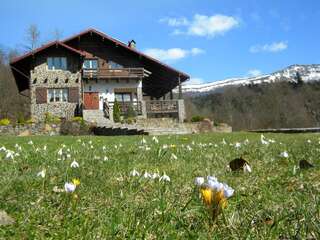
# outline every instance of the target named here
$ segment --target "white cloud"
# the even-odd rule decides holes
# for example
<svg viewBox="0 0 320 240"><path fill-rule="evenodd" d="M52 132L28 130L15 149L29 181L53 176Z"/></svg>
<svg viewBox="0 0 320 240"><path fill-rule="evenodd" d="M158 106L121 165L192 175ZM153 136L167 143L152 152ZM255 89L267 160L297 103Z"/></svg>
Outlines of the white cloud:
<svg viewBox="0 0 320 240"><path fill-rule="evenodd" d="M274 52L272 53L283 51L287 49L288 47L288 46L287 42L281 41L279 42L275 42L270 44L260 45L255 45L250 47L250 51L251 53L268 52Z"/></svg>
<svg viewBox="0 0 320 240"><path fill-rule="evenodd" d="M185 58L185 57L190 56L194 56L205 53L206 52L202 49L198 48L193 48L189 50L187 49L177 48L165 49L153 48L149 48L144 51L144 53L161 61L174 61Z"/></svg>
<svg viewBox="0 0 320 240"><path fill-rule="evenodd" d="M181 26L185 26L189 25L189 21L184 17L178 18L173 18L165 17L167 18L163 18L158 21L161 23L166 23L170 26L175 27Z"/></svg>
<svg viewBox="0 0 320 240"><path fill-rule="evenodd" d="M254 77L262 75L262 72L260 70L256 69L253 69L248 71L248 75Z"/></svg>
<svg viewBox="0 0 320 240"><path fill-rule="evenodd" d="M175 35L187 34L188 35L206 37L214 37L218 35L222 35L227 32L240 25L239 20L232 16L228 16L219 14L210 16L195 14L192 20L189 20L183 17L179 19L171 18L161 19L160 22L164 22L173 27L179 27L184 26L187 28L183 30L181 29L175 29L173 33Z"/></svg>
<svg viewBox="0 0 320 240"><path fill-rule="evenodd" d="M199 84L203 84L205 82L204 79L200 78L189 78L191 79L183 83L185 85L190 85Z"/></svg>

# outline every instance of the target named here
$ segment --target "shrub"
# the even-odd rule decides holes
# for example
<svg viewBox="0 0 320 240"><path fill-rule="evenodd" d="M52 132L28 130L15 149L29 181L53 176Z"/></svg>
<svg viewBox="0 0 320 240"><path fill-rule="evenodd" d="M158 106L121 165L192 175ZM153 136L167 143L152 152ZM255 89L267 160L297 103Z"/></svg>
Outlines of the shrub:
<svg viewBox="0 0 320 240"><path fill-rule="evenodd" d="M91 130L89 126L84 122L86 121L76 121L70 120L72 121L63 121L60 126L60 133L63 135L71 135L75 136L80 135L87 135L91 134Z"/></svg>
<svg viewBox="0 0 320 240"><path fill-rule="evenodd" d="M127 109L125 116L126 119L130 119L131 117L131 119L136 117L137 115L137 114L132 105L130 104Z"/></svg>
<svg viewBox="0 0 320 240"><path fill-rule="evenodd" d="M78 116L77 117L73 117L71 120L74 122L79 122L80 123L84 122L83 118Z"/></svg>
<svg viewBox="0 0 320 240"><path fill-rule="evenodd" d="M21 114L20 113L17 120L17 124L22 125L26 124L26 121L23 115Z"/></svg>
<svg viewBox="0 0 320 240"><path fill-rule="evenodd" d="M113 118L114 122L120 122L121 120L121 113L120 106L117 100L115 98L115 101L113 107Z"/></svg>
<svg viewBox="0 0 320 240"><path fill-rule="evenodd" d="M191 119L191 122L200 122L204 120L204 117L203 116L195 115L197 116L193 116Z"/></svg>
<svg viewBox="0 0 320 240"><path fill-rule="evenodd" d="M55 116L48 112L46 112L45 115L45 123L52 124L57 124L61 122L61 119L59 117Z"/></svg>
<svg viewBox="0 0 320 240"><path fill-rule="evenodd" d="M8 118L3 118L5 119L1 119L0 122L0 126L6 126L10 125L11 122L10 121Z"/></svg>

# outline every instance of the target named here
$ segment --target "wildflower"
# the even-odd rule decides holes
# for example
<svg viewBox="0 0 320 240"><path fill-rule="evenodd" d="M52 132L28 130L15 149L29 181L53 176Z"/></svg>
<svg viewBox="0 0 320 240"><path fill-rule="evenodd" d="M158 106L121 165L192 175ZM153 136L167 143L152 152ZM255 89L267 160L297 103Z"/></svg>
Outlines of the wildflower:
<svg viewBox="0 0 320 240"><path fill-rule="evenodd" d="M14 151L8 150L7 149L5 159L9 160L9 159L13 160L14 158L14 154L16 153L12 152Z"/></svg>
<svg viewBox="0 0 320 240"><path fill-rule="evenodd" d="M28 143L29 145L33 145L33 141L31 139Z"/></svg>
<svg viewBox="0 0 320 240"><path fill-rule="evenodd" d="M0 151L4 151L5 152L7 150L3 145L0 149Z"/></svg>
<svg viewBox="0 0 320 240"><path fill-rule="evenodd" d="M162 147L162 149L167 149L168 147L167 143L166 145L165 143Z"/></svg>
<svg viewBox="0 0 320 240"><path fill-rule="evenodd" d="M192 148L188 145L187 144L187 149L188 151L192 151Z"/></svg>
<svg viewBox="0 0 320 240"><path fill-rule="evenodd" d="M235 148L237 148L237 149L241 147L241 143L237 142L236 141Z"/></svg>
<svg viewBox="0 0 320 240"><path fill-rule="evenodd" d="M217 182L217 178L214 176L207 176L207 180L209 181L213 181Z"/></svg>
<svg viewBox="0 0 320 240"><path fill-rule="evenodd" d="M37 173L37 177L45 178L46 174L46 170L44 168L43 170Z"/></svg>
<svg viewBox="0 0 320 240"><path fill-rule="evenodd" d="M157 137L155 136L153 136L152 141L154 141L157 145L159 142L159 141Z"/></svg>
<svg viewBox="0 0 320 240"><path fill-rule="evenodd" d="M143 176L143 178L152 178L151 174L150 174L147 172L145 172Z"/></svg>
<svg viewBox="0 0 320 240"><path fill-rule="evenodd" d="M62 156L63 154L63 149L61 148L60 150L59 148L58 155Z"/></svg>
<svg viewBox="0 0 320 240"><path fill-rule="evenodd" d="M139 177L140 175L140 173L134 169L130 172L130 176L136 177L135 176Z"/></svg>
<svg viewBox="0 0 320 240"><path fill-rule="evenodd" d="M154 180L154 179L159 178L160 178L160 177L159 173L153 173L151 178Z"/></svg>
<svg viewBox="0 0 320 240"><path fill-rule="evenodd" d="M141 143L142 145L147 143L145 139L146 138L142 138Z"/></svg>
<svg viewBox="0 0 320 240"><path fill-rule="evenodd" d="M176 145L175 144L171 144L170 147L172 148L176 148Z"/></svg>
<svg viewBox="0 0 320 240"><path fill-rule="evenodd" d="M173 153L171 155L171 159L176 160L179 158Z"/></svg>
<svg viewBox="0 0 320 240"><path fill-rule="evenodd" d="M43 148L44 152L45 151L47 150L47 146L45 145Z"/></svg>
<svg viewBox="0 0 320 240"><path fill-rule="evenodd" d="M261 134L261 138L260 139L262 144L266 145L270 144L269 143L265 138L263 134Z"/></svg>
<svg viewBox="0 0 320 240"><path fill-rule="evenodd" d="M229 197L233 196L234 193L234 189L227 185L228 184L223 183L223 187L224 195L225 198L231 198Z"/></svg>
<svg viewBox="0 0 320 240"><path fill-rule="evenodd" d="M107 156L104 156L103 161L108 161L109 160Z"/></svg>
<svg viewBox="0 0 320 240"><path fill-rule="evenodd" d="M74 178L73 180L72 178L72 182L75 186L79 186L80 184L80 179L76 178Z"/></svg>
<svg viewBox="0 0 320 240"><path fill-rule="evenodd" d="M251 173L252 171L252 170L249 164L245 163L243 167L244 172L247 172Z"/></svg>
<svg viewBox="0 0 320 240"><path fill-rule="evenodd" d="M222 144L226 145L227 144L224 138L223 137Z"/></svg>
<svg viewBox="0 0 320 240"><path fill-rule="evenodd" d="M159 181L165 181L170 182L171 180L169 176L164 173L164 175L160 177Z"/></svg>
<svg viewBox="0 0 320 240"><path fill-rule="evenodd" d="M105 147L107 146L103 146L102 149L104 151L106 151L107 148Z"/></svg>
<svg viewBox="0 0 320 240"><path fill-rule="evenodd" d="M307 143L311 143L311 140L309 139L308 138Z"/></svg>
<svg viewBox="0 0 320 240"><path fill-rule="evenodd" d="M78 168L79 167L79 163L74 160L71 164L70 167L73 168Z"/></svg>
<svg viewBox="0 0 320 240"><path fill-rule="evenodd" d="M195 181L196 186L201 186L205 181L206 180L202 177L197 177L196 176Z"/></svg>
<svg viewBox="0 0 320 240"><path fill-rule="evenodd" d="M72 183L65 183L64 187L65 191L65 192L70 193L74 192L76 188L76 185Z"/></svg>
<svg viewBox="0 0 320 240"><path fill-rule="evenodd" d="M285 151L281 153L280 156L280 157L287 158L290 156L288 155L287 151Z"/></svg>

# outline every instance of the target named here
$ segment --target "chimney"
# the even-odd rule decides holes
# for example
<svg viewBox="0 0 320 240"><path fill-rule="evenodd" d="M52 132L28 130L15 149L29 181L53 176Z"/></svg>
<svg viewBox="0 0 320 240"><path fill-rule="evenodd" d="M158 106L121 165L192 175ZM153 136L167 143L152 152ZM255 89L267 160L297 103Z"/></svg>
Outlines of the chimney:
<svg viewBox="0 0 320 240"><path fill-rule="evenodd" d="M128 47L135 49L136 47L136 42L133 40L132 40L128 42Z"/></svg>

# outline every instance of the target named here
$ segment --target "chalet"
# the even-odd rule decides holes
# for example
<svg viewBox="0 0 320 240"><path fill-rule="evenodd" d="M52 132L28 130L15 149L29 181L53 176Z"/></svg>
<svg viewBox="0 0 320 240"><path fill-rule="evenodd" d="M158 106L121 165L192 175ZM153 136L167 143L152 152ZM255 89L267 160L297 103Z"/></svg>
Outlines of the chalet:
<svg viewBox="0 0 320 240"><path fill-rule="evenodd" d="M59 117L69 119L76 115L82 115L86 119L94 120L104 118L109 121L113 121L113 108L115 100L119 103L121 113L125 114L130 106L137 113L139 118L162 117L174 117L183 122L185 113L180 84L189 79L188 75L152 58L137 50L135 41L133 40L125 44L94 29L89 29L62 41L54 41L14 59L10 64L19 92L27 92L30 99L30 112L32 118L41 121L47 112ZM178 94L173 94L173 89L179 88ZM178 96L174 100L174 95Z"/></svg>

